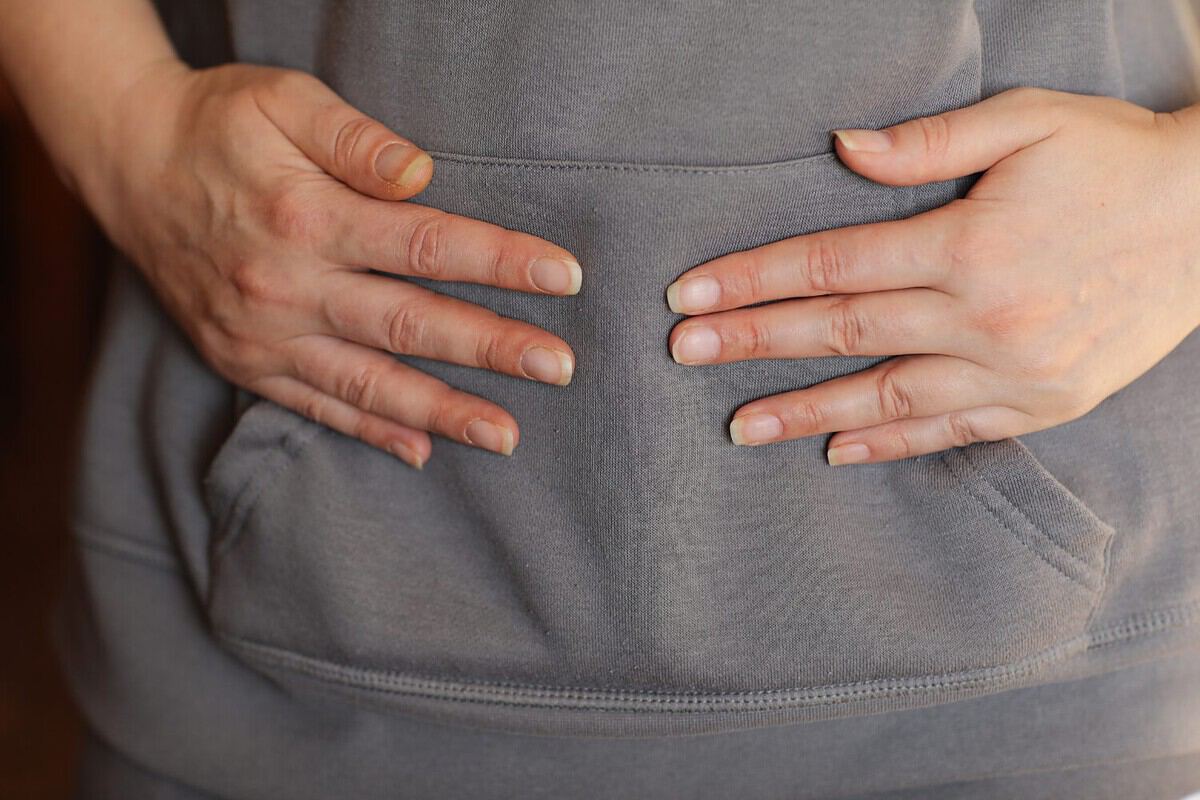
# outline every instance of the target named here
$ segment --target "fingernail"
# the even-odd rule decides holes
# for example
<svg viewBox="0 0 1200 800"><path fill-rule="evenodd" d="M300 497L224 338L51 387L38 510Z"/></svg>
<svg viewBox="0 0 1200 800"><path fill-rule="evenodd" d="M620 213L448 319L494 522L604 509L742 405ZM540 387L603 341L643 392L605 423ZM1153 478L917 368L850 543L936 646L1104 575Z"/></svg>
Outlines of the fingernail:
<svg viewBox="0 0 1200 800"><path fill-rule="evenodd" d="M885 152L891 149L893 145L893 137L886 131L881 131L858 129L850 129L846 130L838 130L833 132L848 150L875 153Z"/></svg>
<svg viewBox="0 0 1200 800"><path fill-rule="evenodd" d="M513 448L513 439L511 431L482 419L477 419L470 422L465 428L465 436L469 443L505 455L511 455Z"/></svg>
<svg viewBox="0 0 1200 800"><path fill-rule="evenodd" d="M423 468L423 462L417 453L402 443L398 442L393 442L388 445L388 451L394 456L399 458L418 470Z"/></svg>
<svg viewBox="0 0 1200 800"><path fill-rule="evenodd" d="M829 465L835 466L862 462L870 458L870 451L867 445L860 443L851 443L832 447L827 452L827 460Z"/></svg>
<svg viewBox="0 0 1200 800"><path fill-rule="evenodd" d="M537 288L548 293L572 295L577 294L581 286L582 274L580 266L577 262L550 258L538 258L530 265L530 276L531 280Z"/></svg>
<svg viewBox="0 0 1200 800"><path fill-rule="evenodd" d="M734 443L740 445L750 445L768 442L783 434L783 422L773 414L752 413L734 419L730 425L730 434Z"/></svg>
<svg viewBox="0 0 1200 800"><path fill-rule="evenodd" d="M719 356L721 348L721 338L715 331L707 327L691 327L678 337L672 350L672 357L678 363L683 364L700 363L714 360Z"/></svg>
<svg viewBox="0 0 1200 800"><path fill-rule="evenodd" d="M557 385L565 385L570 382L573 372L573 364L571 358L563 352L539 346L535 346L526 351L520 359L520 367L527 376L536 380Z"/></svg>
<svg viewBox="0 0 1200 800"><path fill-rule="evenodd" d="M375 161L375 171L380 178L390 183L400 185L413 183L425 177L422 173L432 169L432 159L425 153L413 147L396 143L389 145L380 152Z"/></svg>
<svg viewBox="0 0 1200 800"><path fill-rule="evenodd" d="M720 284L716 279L709 276L698 276L681 280L671 284L667 289L667 299L669 307L676 313L689 313L705 309L717 304L720 299Z"/></svg>

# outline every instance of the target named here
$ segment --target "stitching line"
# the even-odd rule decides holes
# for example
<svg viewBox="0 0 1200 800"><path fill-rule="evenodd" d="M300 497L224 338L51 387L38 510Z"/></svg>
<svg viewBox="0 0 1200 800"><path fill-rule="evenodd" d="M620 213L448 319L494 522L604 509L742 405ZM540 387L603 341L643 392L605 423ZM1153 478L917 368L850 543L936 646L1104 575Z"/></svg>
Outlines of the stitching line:
<svg viewBox="0 0 1200 800"><path fill-rule="evenodd" d="M1026 535L1013 526L1010 520L1001 517L988 501L986 495L981 492L979 485L971 480L969 475L965 475L959 466L954 463L943 453L941 459L951 471L962 486L978 503L986 511L1019 542L1039 560L1051 567L1067 580L1090 591L1096 591L1091 581L1085 579L1086 573L1077 576L1067 572L1062 565L1051 559L1050 555L1032 544ZM1049 544L1055 552L1062 553L1085 568L1089 566L1075 558L1072 554L1064 552L1059 545L1021 514L1021 518L1038 534L1040 539ZM990 481L980 478L990 486Z"/></svg>
<svg viewBox="0 0 1200 800"><path fill-rule="evenodd" d="M836 153L828 152L791 159L742 165L687 165L683 164L594 161L554 160L539 160L494 156L464 154L445 151L425 150L435 161L523 169L570 170L600 170L630 172L670 172L694 174L733 174L770 171L803 166L837 158Z"/></svg>
<svg viewBox="0 0 1200 800"><path fill-rule="evenodd" d="M356 668L321 660L222 633L218 637L251 660L343 686L370 691L452 701L536 708L583 709L620 712L637 712L641 706L657 707L670 712L767 710L838 704L863 699L914 694L940 689L963 690L1009 681L1031 674L1046 665L1078 653L1104 648L1119 642L1194 622L1200 610L1200 600L1183 605L1133 617L1097 632L1081 635L1014 664L965 672L925 676L898 681L862 681L814 687L733 692L668 692L652 690L620 690L482 681L469 683L420 678L401 673Z"/></svg>
<svg viewBox="0 0 1200 800"><path fill-rule="evenodd" d="M1072 553L1029 518L1016 502L995 482L985 477L986 483L999 494L1015 513L1040 534L1063 555L1086 570L1091 571L1096 569L1095 565ZM1097 526L1111 535L1114 531L1111 525L1098 517L1080 501L1065 492L1059 491L1060 494L1067 494L1071 505L1075 506L1083 512L1084 516L1093 518ZM978 455L965 453L968 459L977 464ZM1025 447L1021 442L1013 437L1019 448Z"/></svg>

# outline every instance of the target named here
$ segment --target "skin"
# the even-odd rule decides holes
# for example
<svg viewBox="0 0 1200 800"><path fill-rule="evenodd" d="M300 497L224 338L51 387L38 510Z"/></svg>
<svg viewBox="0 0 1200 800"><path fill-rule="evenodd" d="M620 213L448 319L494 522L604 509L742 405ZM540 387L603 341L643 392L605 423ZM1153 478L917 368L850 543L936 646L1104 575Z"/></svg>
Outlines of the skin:
<svg viewBox="0 0 1200 800"><path fill-rule="evenodd" d="M759 445L833 432L826 454L831 465L887 461L1045 429L1080 417L1151 368L1200 325L1200 106L1159 114L1118 99L1023 88L1001 93L972 106L878 131L835 131L836 152L846 166L867 178L889 185L913 185L984 172L965 198L904 220L828 230L722 256L685 272L666 291L671 309L688 316L672 328L669 341L674 360L690 366L762 358L800 358L836 355L893 356L871 368L806 388L754 400L735 410L729 433L736 444Z"/></svg>
<svg viewBox="0 0 1200 800"><path fill-rule="evenodd" d="M567 343L547 331L402 280L405 275L485 284L554 296L578 293L583 273L568 250L535 237L406 202L433 180L433 163L419 147L347 105L316 78L292 71L240 64L196 71L179 62L148 1L0 0L0 64L66 183L79 194L114 243L125 251L206 361L227 380L420 467L431 457L431 433L508 455L519 442L519 426L508 411L395 360L389 353L420 355L558 385L569 383L576 359ZM905 186L985 171L967 198L907 220L826 231L723 256L686 272L666 292L672 309L688 316L670 332L671 353L682 363L860 354L896 356L874 368L795 392L759 399L736 410L729 432L739 445L831 433L829 463L890 460L1046 428L1082 415L1162 359L1200 323L1200 110L1158 115L1119 100L1024 89L999 94L974 106L879 131L838 131L835 150L849 168L881 183ZM705 327L717 349L703 357L682 339ZM686 305L701 276L719 293L707 306Z"/></svg>
<svg viewBox="0 0 1200 800"><path fill-rule="evenodd" d="M422 190L432 178L433 162L420 148L347 105L318 79L300 72L238 64L196 71L178 61L146 0L112 0L80 6L70 0L8 1L0 6L0 59L67 184L76 189L114 243L132 259L164 305L214 369L231 382L421 468L431 455L431 433L509 456L519 441L518 423L505 409L395 360L390 353L412 354L562 386L570 381L576 360L567 342L545 330L409 282L369 273L370 269L437 280L464 281L553 296L578 293L583 271L569 251L536 237L405 201Z"/></svg>

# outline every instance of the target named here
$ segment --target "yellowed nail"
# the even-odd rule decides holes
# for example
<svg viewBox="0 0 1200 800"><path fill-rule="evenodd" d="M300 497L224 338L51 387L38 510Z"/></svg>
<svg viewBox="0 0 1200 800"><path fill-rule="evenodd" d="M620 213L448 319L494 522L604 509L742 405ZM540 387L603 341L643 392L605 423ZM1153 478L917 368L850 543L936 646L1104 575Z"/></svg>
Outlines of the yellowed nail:
<svg viewBox="0 0 1200 800"><path fill-rule="evenodd" d="M538 289L549 293L564 295L573 295L579 292L582 280L582 272L579 264L572 260L552 258L538 258L530 266L530 279Z"/></svg>
<svg viewBox="0 0 1200 800"><path fill-rule="evenodd" d="M669 308L676 313L692 313L703 310L719 303L721 290L720 283L714 277L702 275L677 281L668 286L666 294Z"/></svg>
<svg viewBox="0 0 1200 800"><path fill-rule="evenodd" d="M388 451L392 454L411 466L419 470L423 468L423 462L419 455L413 450L400 442L393 442L388 445Z"/></svg>
<svg viewBox="0 0 1200 800"><path fill-rule="evenodd" d="M730 424L730 434L734 443L740 445L751 445L762 444L773 440L783 434L783 425L781 420L773 414L751 413L740 417L736 417Z"/></svg>
<svg viewBox="0 0 1200 800"><path fill-rule="evenodd" d="M470 444L508 456L513 452L513 434L508 428L499 426L482 419L475 419L468 423L464 432L464 436Z"/></svg>
<svg viewBox="0 0 1200 800"><path fill-rule="evenodd" d="M827 452L828 465L835 466L865 462L870 456L870 450L867 445L860 443L850 443L829 448Z"/></svg>
<svg viewBox="0 0 1200 800"><path fill-rule="evenodd" d="M526 351L520 359L520 365L525 374L531 378L542 382L560 385L565 385L570 382L573 372L573 364L571 358L561 351L539 346L535 346Z"/></svg>
<svg viewBox="0 0 1200 800"><path fill-rule="evenodd" d="M886 131L881 131L858 129L846 129L833 132L847 150L874 153L886 152L891 149L894 143L892 136Z"/></svg>
<svg viewBox="0 0 1200 800"><path fill-rule="evenodd" d="M433 169L433 161L428 154L420 152L403 171L397 183L407 186L423 183L430 175Z"/></svg>

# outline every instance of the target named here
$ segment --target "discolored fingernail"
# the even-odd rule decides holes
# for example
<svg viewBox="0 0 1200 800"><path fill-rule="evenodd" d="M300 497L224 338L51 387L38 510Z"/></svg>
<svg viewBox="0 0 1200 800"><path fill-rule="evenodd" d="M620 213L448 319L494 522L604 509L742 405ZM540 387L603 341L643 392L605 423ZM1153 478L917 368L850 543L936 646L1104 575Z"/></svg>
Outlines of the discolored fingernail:
<svg viewBox="0 0 1200 800"><path fill-rule="evenodd" d="M672 357L679 364L689 364L709 362L714 360L720 355L721 347L721 339L718 333L709 327L703 326L694 326L688 328L683 334L678 337L672 350Z"/></svg>
<svg viewBox="0 0 1200 800"><path fill-rule="evenodd" d="M698 276L681 280L673 283L667 288L667 299L669 307L676 313L690 313L702 310L716 305L720 299L721 290L720 283L714 278L710 276Z"/></svg>
<svg viewBox="0 0 1200 800"><path fill-rule="evenodd" d="M834 466L864 462L870 457L870 451L867 445L860 443L850 443L829 448L827 455L828 464Z"/></svg>
<svg viewBox="0 0 1200 800"><path fill-rule="evenodd" d="M556 294L575 295L581 287L582 275L580 265L573 261L551 258L538 258L530 266L530 276L531 280L537 288L545 292Z"/></svg>
<svg viewBox="0 0 1200 800"><path fill-rule="evenodd" d="M387 182L399 185L406 185L418 182L426 177L425 173L432 170L433 163L430 156L417 148L396 143L385 147L376 158L375 165L376 174Z"/></svg>
<svg viewBox="0 0 1200 800"><path fill-rule="evenodd" d="M423 468L423 462L420 457L416 452L400 442L393 442L388 445L388 451L394 456L399 458L418 470Z"/></svg>
<svg viewBox="0 0 1200 800"><path fill-rule="evenodd" d="M537 346L529 349L521 356L520 365L523 372L529 377L542 382L560 385L565 385L570 382L573 372L573 364L571 358L563 352L543 347Z"/></svg>
<svg viewBox="0 0 1200 800"><path fill-rule="evenodd" d="M833 133L842 143L845 148L851 151L878 153L885 152L891 149L894 143L892 136L886 131L858 129L835 130Z"/></svg>
<svg viewBox="0 0 1200 800"><path fill-rule="evenodd" d="M766 443L775 439L783 434L783 423L776 415L759 413L752 413L735 418L730 425L730 434L734 443L740 445L750 445Z"/></svg>
<svg viewBox="0 0 1200 800"><path fill-rule="evenodd" d="M482 419L474 419L465 428L465 438L472 444L505 455L511 455L513 450L513 436L509 429L501 427Z"/></svg>

